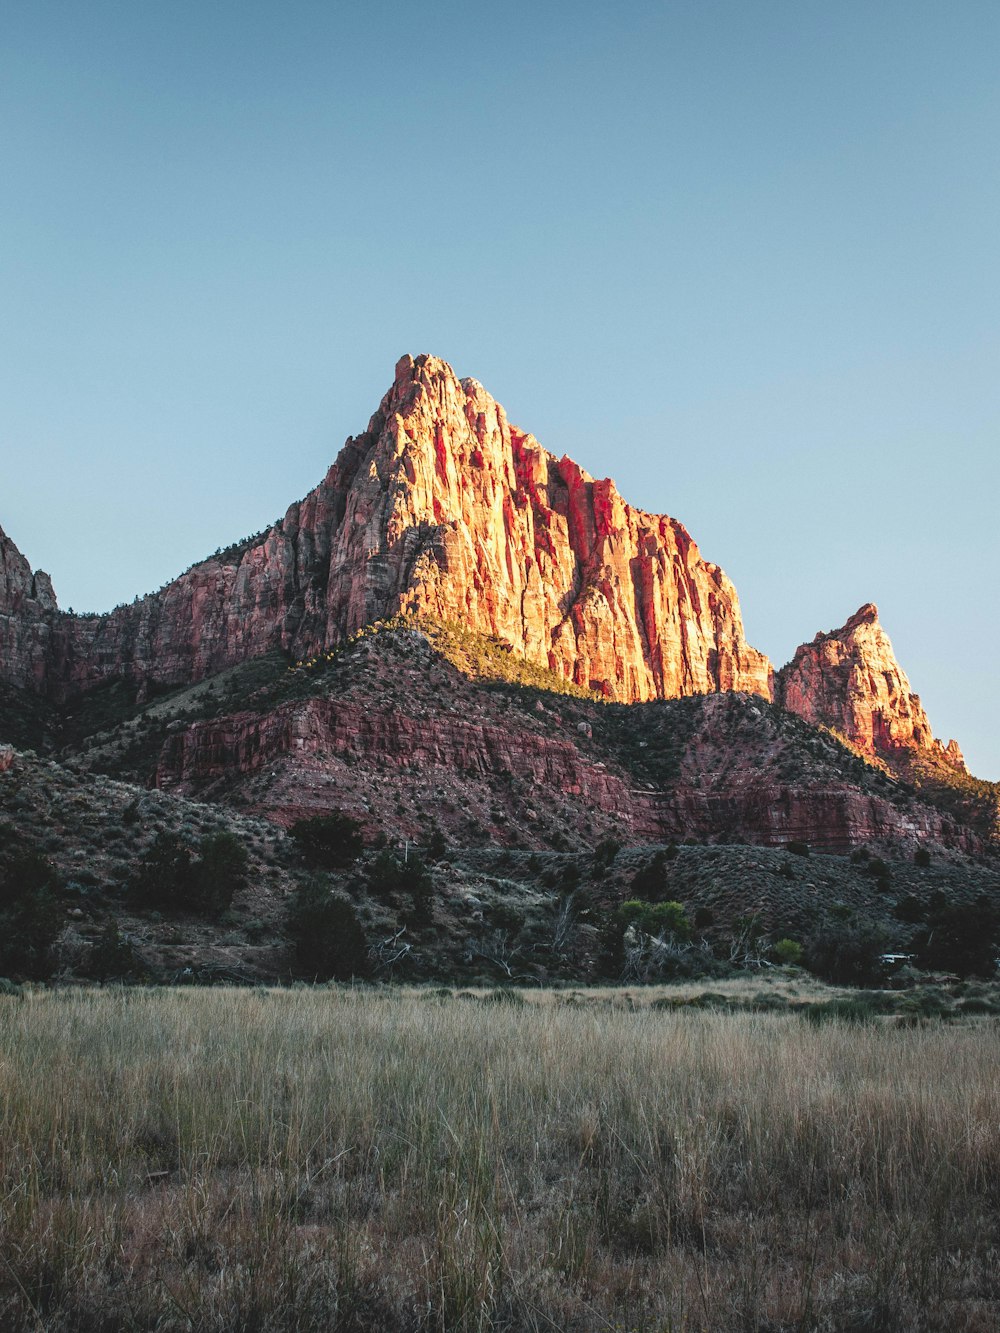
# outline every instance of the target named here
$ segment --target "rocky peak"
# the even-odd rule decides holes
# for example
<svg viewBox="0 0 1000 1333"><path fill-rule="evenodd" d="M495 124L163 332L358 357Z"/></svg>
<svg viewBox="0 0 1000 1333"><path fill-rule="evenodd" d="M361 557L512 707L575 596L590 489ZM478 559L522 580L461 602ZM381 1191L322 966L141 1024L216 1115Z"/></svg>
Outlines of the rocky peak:
<svg viewBox="0 0 1000 1333"><path fill-rule="evenodd" d="M770 694L769 660L746 643L736 591L719 567L704 560L684 527L669 517L647 514L624 503L611 481L596 481L569 458L557 459L507 420L504 410L475 379L459 379L445 361L425 355L400 358L392 384L363 434L348 440L323 482L262 537L197 566L159 592L101 618L60 617L59 631L43 655L48 689L64 696L117 676L147 685L185 683L277 647L303 657L340 641L363 626L405 612L426 615L503 639L516 651L580 685L626 701L736 689Z"/></svg>
<svg viewBox="0 0 1000 1333"><path fill-rule="evenodd" d="M38 614L57 611L57 604L50 577L43 571L32 571L29 563L6 533L0 527L0 615L17 613L28 603L36 603Z"/></svg>
<svg viewBox="0 0 1000 1333"><path fill-rule="evenodd" d="M861 607L841 628L816 635L812 642L799 647L792 660L775 677L775 701L813 723L835 729L868 755L888 760L891 766L907 752L920 752L965 772L962 754L954 740L945 746L935 739L925 711L896 658L890 640L879 619L877 606L869 602Z"/></svg>
<svg viewBox="0 0 1000 1333"><path fill-rule="evenodd" d="M14 686L44 690L50 655L53 623L56 618L57 604L50 577L42 571L32 571L29 563L6 533L0 528L0 679Z"/></svg>

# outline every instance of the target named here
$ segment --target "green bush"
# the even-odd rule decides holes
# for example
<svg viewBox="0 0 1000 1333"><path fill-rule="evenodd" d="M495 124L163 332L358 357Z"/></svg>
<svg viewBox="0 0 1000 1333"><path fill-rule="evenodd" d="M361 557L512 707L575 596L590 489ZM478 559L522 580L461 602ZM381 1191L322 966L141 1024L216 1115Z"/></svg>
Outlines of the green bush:
<svg viewBox="0 0 1000 1333"><path fill-rule="evenodd" d="M288 832L296 844L303 858L309 865L323 869L336 869L348 866L360 856L364 847L362 827L359 821L339 811L330 814L298 820L289 827Z"/></svg>
<svg viewBox="0 0 1000 1333"><path fill-rule="evenodd" d="M776 962L785 965L799 965L803 957L803 946L798 942L788 937L777 940L771 950L772 956Z"/></svg>
<svg viewBox="0 0 1000 1333"><path fill-rule="evenodd" d="M371 971L366 937L353 904L332 894L328 883L323 877L313 876L301 883L295 893L286 922L288 933L294 942L298 967L313 980L343 980L368 977Z"/></svg>
<svg viewBox="0 0 1000 1333"><path fill-rule="evenodd" d="M619 916L625 926L631 925L651 936L669 935L679 940L689 940L693 931L683 904L673 901L652 903L636 899L625 901L619 910Z"/></svg>

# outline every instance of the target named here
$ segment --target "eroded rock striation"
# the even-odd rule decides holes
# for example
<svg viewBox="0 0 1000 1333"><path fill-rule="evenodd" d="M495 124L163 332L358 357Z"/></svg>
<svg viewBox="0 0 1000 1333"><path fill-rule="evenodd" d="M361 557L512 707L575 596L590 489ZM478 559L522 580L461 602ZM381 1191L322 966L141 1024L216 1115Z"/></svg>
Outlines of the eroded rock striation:
<svg viewBox="0 0 1000 1333"><path fill-rule="evenodd" d="M28 611L30 570L15 550L6 597L11 607L2 670L60 699L109 679L124 678L146 688L190 682L276 647L303 658L369 624L403 611L427 614L505 639L517 651L581 685L627 701L727 690L770 694L771 668L767 658L746 643L736 592L721 568L704 560L684 527L674 519L643 513L624 502L610 480L596 481L568 458L557 459L509 423L502 407L473 379L459 380L447 364L433 356L405 357L396 366L395 381L363 434L349 440L321 484L265 534L231 553L204 561L154 595L101 617L61 616L39 588Z"/></svg>
<svg viewBox="0 0 1000 1333"><path fill-rule="evenodd" d="M953 739L946 745L935 739L926 714L897 659L874 604L865 604L839 629L816 635L812 642L798 647L793 659L775 677L775 701L808 721L835 730L868 755L888 761L892 768L901 757L921 753L962 773L966 771L961 751Z"/></svg>

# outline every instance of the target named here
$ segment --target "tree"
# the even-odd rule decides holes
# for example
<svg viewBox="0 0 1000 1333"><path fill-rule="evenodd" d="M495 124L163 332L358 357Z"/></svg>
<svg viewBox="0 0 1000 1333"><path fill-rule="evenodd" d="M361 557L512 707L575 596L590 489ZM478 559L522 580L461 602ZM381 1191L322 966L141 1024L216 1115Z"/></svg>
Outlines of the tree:
<svg viewBox="0 0 1000 1333"><path fill-rule="evenodd" d="M817 931L806 944L805 963L808 969L823 979L835 984L862 986L876 985L882 980L883 970L880 956L888 950L891 941L883 928L868 922L837 921L829 923Z"/></svg>
<svg viewBox="0 0 1000 1333"><path fill-rule="evenodd" d="M363 978L370 974L367 940L353 904L332 894L328 882L322 876L312 876L298 886L287 917L287 930L295 945L297 961L303 972L316 980Z"/></svg>
<svg viewBox="0 0 1000 1333"><path fill-rule="evenodd" d="M914 949L921 967L957 973L962 976L976 975L986 977L995 975L1000 954L1000 912L984 894L973 904L938 903L928 914L926 924L915 936Z"/></svg>
<svg viewBox="0 0 1000 1333"><path fill-rule="evenodd" d="M667 853L661 850L654 854L650 861L638 870L632 880L631 887L638 898L655 901L663 897L667 890L668 881L667 860Z"/></svg>
<svg viewBox="0 0 1000 1333"><path fill-rule="evenodd" d="M427 845L426 852L428 860L433 863L440 861L447 855L448 845L444 835L440 828L435 825Z"/></svg>
<svg viewBox="0 0 1000 1333"><path fill-rule="evenodd" d="M195 864L188 904L196 910L218 915L229 908L236 892L244 886L247 877L248 855L244 846L231 832L222 832L202 839L199 845L199 859Z"/></svg>
<svg viewBox="0 0 1000 1333"><path fill-rule="evenodd" d="M159 833L139 862L132 876L130 887L135 900L141 905L168 911L186 910L209 915L219 915L231 905L234 895L245 884L249 858L245 848L233 834L224 832L202 838L197 845L197 855L178 833Z"/></svg>
<svg viewBox="0 0 1000 1333"><path fill-rule="evenodd" d="M364 844L361 825L359 821L341 812L334 812L329 814L298 820L289 827L288 832L295 842L303 858L309 865L323 869L339 869L351 864L363 852Z"/></svg>
<svg viewBox="0 0 1000 1333"><path fill-rule="evenodd" d="M160 832L136 864L130 882L132 895L139 905L157 908L175 909L182 906L188 894L192 871L193 860L190 848L177 833Z"/></svg>
<svg viewBox="0 0 1000 1333"><path fill-rule="evenodd" d="M60 883L55 870L43 856L31 850L19 848L0 871L0 974L27 979L44 979L52 970L51 950L61 925L55 895Z"/></svg>
<svg viewBox="0 0 1000 1333"><path fill-rule="evenodd" d="M121 933L116 921L112 918L107 923L86 958L82 969L85 975L98 981L111 981L134 980L144 977L148 970L134 947Z"/></svg>

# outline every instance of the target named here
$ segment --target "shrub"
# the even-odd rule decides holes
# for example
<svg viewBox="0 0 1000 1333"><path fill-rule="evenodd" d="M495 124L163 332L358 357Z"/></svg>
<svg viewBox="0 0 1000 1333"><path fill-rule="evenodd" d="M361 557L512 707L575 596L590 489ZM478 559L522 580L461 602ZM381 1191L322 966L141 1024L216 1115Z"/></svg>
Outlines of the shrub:
<svg viewBox="0 0 1000 1333"><path fill-rule="evenodd" d="M914 853L913 861L916 866L923 868L929 867L931 863L931 856L929 850L925 847L918 847Z"/></svg>
<svg viewBox="0 0 1000 1333"><path fill-rule="evenodd" d="M800 965L803 955L803 946L798 942L788 937L777 940L771 950L774 961L784 965Z"/></svg>
<svg viewBox="0 0 1000 1333"><path fill-rule="evenodd" d="M371 971L366 938L353 904L332 894L325 878L314 876L301 883L297 889L287 917L287 930L294 943L299 967L314 980L343 980L368 977Z"/></svg>
<svg viewBox="0 0 1000 1333"><path fill-rule="evenodd" d="M687 940L691 938L692 928L683 905L676 901L653 903L634 899L624 902L618 912L624 926L631 925L651 936L669 935L679 940Z"/></svg>
<svg viewBox="0 0 1000 1333"><path fill-rule="evenodd" d="M802 1012L809 1023L816 1025L832 1021L855 1024L873 1023L878 1015L878 1009L871 998L867 996L845 998L837 998L807 1005Z"/></svg>
<svg viewBox="0 0 1000 1333"><path fill-rule="evenodd" d="M299 820L291 825L288 832L295 842L303 858L309 865L324 869L339 869L351 864L362 853L364 845L361 825L359 821L340 812Z"/></svg>
<svg viewBox="0 0 1000 1333"><path fill-rule="evenodd" d="M799 840L791 840L786 845L786 850L793 854L801 856L808 856L812 853L809 846L806 842Z"/></svg>

